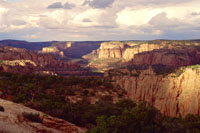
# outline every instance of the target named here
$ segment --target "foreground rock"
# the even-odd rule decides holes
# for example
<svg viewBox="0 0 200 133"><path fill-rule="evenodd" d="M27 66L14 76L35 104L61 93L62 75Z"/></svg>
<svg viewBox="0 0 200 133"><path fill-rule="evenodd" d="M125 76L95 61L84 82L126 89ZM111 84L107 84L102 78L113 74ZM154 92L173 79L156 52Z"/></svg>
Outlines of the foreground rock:
<svg viewBox="0 0 200 133"><path fill-rule="evenodd" d="M200 78L200 68L199 64L194 66L190 66L176 70L170 69L160 69L160 67L157 67L158 70L154 70L150 67L149 69L144 68L144 70L130 69L113 70L108 72L106 76L114 81L115 86L119 86L124 89L125 89L129 98L135 101L145 101L156 107L158 109L164 114L170 116L184 116L188 114L188 113L200 115L200 86L199 82Z"/></svg>
<svg viewBox="0 0 200 133"><path fill-rule="evenodd" d="M0 132L7 133L52 133L82 133L86 130L76 126L75 125L63 120L46 115L43 113L29 108L19 104L12 103L12 102L0 99L0 105L4 108L4 112L0 111ZM41 119L43 120L42 123L38 123L34 122L31 121L26 118L24 118L22 114L25 112L28 113L40 114Z"/></svg>

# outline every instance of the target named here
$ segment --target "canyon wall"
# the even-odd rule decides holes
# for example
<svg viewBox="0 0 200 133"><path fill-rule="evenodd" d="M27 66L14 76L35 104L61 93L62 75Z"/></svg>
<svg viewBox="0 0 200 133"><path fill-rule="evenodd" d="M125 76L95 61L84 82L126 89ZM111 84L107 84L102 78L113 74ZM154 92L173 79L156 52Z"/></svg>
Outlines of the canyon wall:
<svg viewBox="0 0 200 133"><path fill-rule="evenodd" d="M118 42L113 43L107 42L103 42L105 43L101 43L101 45L98 51L98 55L99 53L98 57L102 59L111 58L123 58L123 53L126 47L127 47L126 44L125 44Z"/></svg>
<svg viewBox="0 0 200 133"><path fill-rule="evenodd" d="M170 49L164 49L154 50L150 52L145 52L138 54L136 54L134 58L131 60L130 64L133 65L153 65L160 64L170 66L176 68L183 66L187 66L190 65L199 64L200 62L200 52L197 48L193 47L188 47L188 48Z"/></svg>
<svg viewBox="0 0 200 133"><path fill-rule="evenodd" d="M105 43L101 43L101 45L99 49L93 52L94 53L98 54L98 58L100 59L115 58L119 59L120 58L125 60L128 61L134 58L134 55L140 53L148 51L151 51L155 49L159 49L164 47L164 45L150 44L146 43L138 44L134 43L116 42L103 42Z"/></svg>
<svg viewBox="0 0 200 133"><path fill-rule="evenodd" d="M164 47L163 45L159 45L153 44L144 43L144 44L137 45L132 47L127 48L124 52L123 57L126 61L130 61L130 60L134 59L134 58L136 54L145 52L150 51L157 49L160 49Z"/></svg>
<svg viewBox="0 0 200 133"><path fill-rule="evenodd" d="M128 65L153 65L158 64L171 66L176 68L180 66L186 66L195 64L200 63L200 53L199 51L200 43L191 41L170 41L159 40L155 41L151 41L145 42L146 41L142 41L116 42L105 42L101 43L101 45L99 49L95 50L89 54L88 55L84 55L83 58L87 60L89 63L88 62L88 67L89 67L96 71L103 72L110 69L115 69Z"/></svg>
<svg viewBox="0 0 200 133"><path fill-rule="evenodd" d="M176 49L182 48L186 46L200 46L200 44L198 43L192 43L175 42L161 41L162 42L157 43L159 42L105 42L101 43L101 45L99 49L93 51L91 54L96 55L94 54L98 55L99 60L100 59L115 58L119 59L120 58L126 60L124 61L129 61L133 59L134 59L135 55L137 55L146 52L150 52L154 50L158 50L163 49L165 50Z"/></svg>
<svg viewBox="0 0 200 133"><path fill-rule="evenodd" d="M126 69L122 70L113 70L108 72L105 76L110 78L114 81L114 85L117 86L119 85L121 88L125 89L129 98L135 101L145 101L149 103L161 111L163 114L171 116L184 116L189 113L196 114L200 115L200 83L199 85L200 77L200 65L194 66L189 66L185 68L181 68L175 72L167 74L159 74L155 72L151 67L145 70L130 70Z"/></svg>
<svg viewBox="0 0 200 133"><path fill-rule="evenodd" d="M77 64L72 63L68 62L64 62L56 59L55 56L54 56L50 54L38 54L37 52L29 51L25 49L9 47L4 46L6 47L0 47L0 66L1 71L9 72L26 73L40 72L43 71L46 73L57 72L61 73L60 72L72 70L79 70L80 68L81 67Z"/></svg>
<svg viewBox="0 0 200 133"><path fill-rule="evenodd" d="M58 62L55 57L53 55L47 54L38 54L35 52L26 50L26 49L15 48L11 47L0 47L0 60L11 60L9 61L14 60L30 60L34 62L39 66L44 66L42 67L48 66L55 65L55 66L59 64L59 60Z"/></svg>

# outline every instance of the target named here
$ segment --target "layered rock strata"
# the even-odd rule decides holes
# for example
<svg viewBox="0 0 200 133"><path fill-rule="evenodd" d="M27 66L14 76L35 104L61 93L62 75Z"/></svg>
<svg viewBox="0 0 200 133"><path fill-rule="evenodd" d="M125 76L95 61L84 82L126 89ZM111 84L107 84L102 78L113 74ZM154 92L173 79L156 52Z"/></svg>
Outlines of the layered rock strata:
<svg viewBox="0 0 200 133"><path fill-rule="evenodd" d="M65 71L76 70L80 69L80 66L76 64L67 62L64 62L56 59L55 56L54 56L50 54L38 54L37 52L29 51L25 49L16 48L10 47L0 47L0 64L2 71L11 72L30 73L34 72L47 71L55 72Z"/></svg>
<svg viewBox="0 0 200 133"><path fill-rule="evenodd" d="M113 70L108 72L106 76L110 78L114 81L114 86L119 86L124 89L125 89L129 98L135 101L145 101L149 103L159 109L163 114L171 116L184 116L190 113L192 114L196 114L200 115L200 85L198 81L200 80L200 69L199 64L195 66L189 66L185 68L180 68L174 72L169 70L165 70L165 71L161 69L156 72L150 67L149 69L139 70L134 69L132 70L128 69L118 70Z"/></svg>

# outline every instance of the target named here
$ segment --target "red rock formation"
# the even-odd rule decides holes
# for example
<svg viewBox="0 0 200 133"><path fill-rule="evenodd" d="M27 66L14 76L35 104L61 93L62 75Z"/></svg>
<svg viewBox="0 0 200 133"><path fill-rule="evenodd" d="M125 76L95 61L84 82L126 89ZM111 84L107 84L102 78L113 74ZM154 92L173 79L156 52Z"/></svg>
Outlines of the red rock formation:
<svg viewBox="0 0 200 133"><path fill-rule="evenodd" d="M13 133L20 133L25 132L36 133L73 133L84 133L86 130L68 122L63 120L46 115L43 113L29 108L19 104L13 103L12 102L0 99L0 103L2 107L3 107L5 111L4 112L0 112L0 132ZM41 119L43 119L42 123L38 123L32 122L29 120L23 117L23 115L22 115L24 112L29 113L40 114Z"/></svg>
<svg viewBox="0 0 200 133"><path fill-rule="evenodd" d="M100 49L99 47L98 53L99 55L97 56L101 59L110 58L123 58L123 53L127 45L119 42L114 42L116 43L112 42L113 43L109 42L107 43L102 43Z"/></svg>
<svg viewBox="0 0 200 133"><path fill-rule="evenodd" d="M200 78L200 68L197 64L197 66L193 66L180 69L173 73L166 75L164 73L160 75L156 74L152 69L140 70L121 70L109 71L108 77L115 81L115 86L119 86L124 89L125 89L127 93L129 98L135 101L147 101L161 111L163 114L171 116L184 116L188 114L188 113L200 115L200 86L199 82Z"/></svg>
<svg viewBox="0 0 200 133"><path fill-rule="evenodd" d="M100 48L87 55L83 56L84 59L88 60L89 64L88 65L89 67L94 66L93 69L102 72L106 70L113 69L114 65L116 69L119 66L124 65L128 62L132 61L133 66L134 65L147 64L151 65L152 64L161 64L176 67L188 65L195 64L195 62L199 62L199 52L198 48L200 45L200 43L189 41L191 42L177 41L171 41L157 40L159 41L141 42L102 42ZM107 68L106 69L102 67L101 68L102 64L108 64L106 60L113 60L112 64L107 65L109 66L103 65ZM189 57L192 56L192 58Z"/></svg>
<svg viewBox="0 0 200 133"><path fill-rule="evenodd" d="M80 68L80 66L74 63L64 62L56 59L55 56L54 56L50 54L39 54L35 52L26 50L24 49L9 47L0 47L0 60L3 61L7 61L7 63L1 64L0 65L1 65L3 69L0 70L8 72L31 73L34 72L38 73L42 73L38 71L49 71L54 72L63 70L67 71L72 70L79 70ZM25 65L21 65L19 64L24 64L24 62L32 62L30 63L25 63ZM12 63L12 65L9 65L9 63ZM12 62L16 62L15 64Z"/></svg>
<svg viewBox="0 0 200 133"><path fill-rule="evenodd" d="M150 52L146 52L138 54L137 53L133 59L132 58L131 65L153 65L160 64L170 66L177 68L178 67L191 65L200 63L200 51L198 51L198 49L194 47L190 48L174 49L167 49L155 50Z"/></svg>

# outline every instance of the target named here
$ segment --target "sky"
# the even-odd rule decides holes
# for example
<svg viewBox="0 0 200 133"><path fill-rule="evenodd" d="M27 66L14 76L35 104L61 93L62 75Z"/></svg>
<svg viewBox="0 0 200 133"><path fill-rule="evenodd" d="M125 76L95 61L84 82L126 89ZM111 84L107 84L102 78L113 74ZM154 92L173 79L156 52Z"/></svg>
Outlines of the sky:
<svg viewBox="0 0 200 133"><path fill-rule="evenodd" d="M107 40L141 40L164 39L176 39L180 40L191 39L200 39L200 0L0 0L0 40L7 39L12 39L32 41L50 41L54 40L63 41L84 41Z"/></svg>

